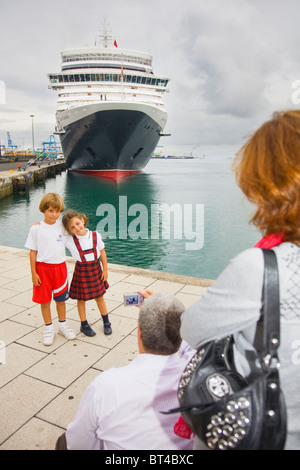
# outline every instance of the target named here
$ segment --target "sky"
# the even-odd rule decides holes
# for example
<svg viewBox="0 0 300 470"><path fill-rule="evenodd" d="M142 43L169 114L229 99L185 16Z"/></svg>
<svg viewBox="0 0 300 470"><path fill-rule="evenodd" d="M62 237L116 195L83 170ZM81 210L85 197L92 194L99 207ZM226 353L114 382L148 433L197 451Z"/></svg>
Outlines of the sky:
<svg viewBox="0 0 300 470"><path fill-rule="evenodd" d="M32 145L32 114L34 124L35 146L40 146L43 141L48 141L55 128L56 92L48 88L47 74L60 71L60 54L62 50L95 45L105 16L112 35L120 48L150 53L153 57L154 75L170 78L169 92L163 95L169 117L165 131L172 133L163 144L199 146L220 145L242 145L247 137L276 111L300 107L300 4L298 0L186 0L0 0L0 144L6 144L8 131L15 145L27 147Z"/></svg>

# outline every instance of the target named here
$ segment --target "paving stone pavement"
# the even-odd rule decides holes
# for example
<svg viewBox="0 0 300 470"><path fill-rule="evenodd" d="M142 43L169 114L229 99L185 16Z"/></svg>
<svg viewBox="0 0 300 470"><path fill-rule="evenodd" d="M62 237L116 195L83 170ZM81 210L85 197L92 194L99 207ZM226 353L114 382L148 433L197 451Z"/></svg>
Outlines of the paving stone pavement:
<svg viewBox="0 0 300 470"><path fill-rule="evenodd" d="M82 395L89 383L101 372L110 368L124 366L138 354L136 333L138 313L138 307L123 307L123 293L132 292L149 287L155 292L162 291L170 292L180 299L186 307L192 304L204 293L212 281L109 264L109 288L105 296L113 332L109 337L103 334L103 324L95 302L91 301L87 302L87 319L96 332L96 336L89 338L80 333L80 322L75 301L70 298L67 302L67 321L76 334L76 338L69 341L57 333L53 346L44 346L42 342L43 321L39 305L32 302L32 286L29 259L29 251L0 245L0 450L53 450L57 439L64 431L75 415ZM70 281L75 264L72 258L67 258L68 273ZM54 301L51 306L54 325L57 331L58 324Z"/></svg>

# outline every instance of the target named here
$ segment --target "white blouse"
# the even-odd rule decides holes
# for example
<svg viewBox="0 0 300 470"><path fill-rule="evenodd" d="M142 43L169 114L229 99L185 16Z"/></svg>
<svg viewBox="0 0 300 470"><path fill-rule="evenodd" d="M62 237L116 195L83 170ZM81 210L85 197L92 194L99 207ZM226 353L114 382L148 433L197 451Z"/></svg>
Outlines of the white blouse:
<svg viewBox="0 0 300 470"><path fill-rule="evenodd" d="M93 248L93 239L91 231L87 229L87 233L83 236L77 236L81 247L83 251ZM66 242L66 248L68 248L73 258L77 261L81 262L81 258L78 251L76 246L72 235L68 235ZM100 256L100 253L105 247L104 243L99 233L97 231L97 260ZM90 253L85 255L85 261L94 261L94 253Z"/></svg>

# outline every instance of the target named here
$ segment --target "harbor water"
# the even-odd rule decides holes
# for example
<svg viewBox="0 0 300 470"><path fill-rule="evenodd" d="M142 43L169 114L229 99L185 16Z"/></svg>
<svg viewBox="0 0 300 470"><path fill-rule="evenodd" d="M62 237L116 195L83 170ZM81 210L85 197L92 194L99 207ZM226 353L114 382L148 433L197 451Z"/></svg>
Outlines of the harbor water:
<svg viewBox="0 0 300 470"><path fill-rule="evenodd" d="M30 226L43 218L38 208L41 199L46 192L56 192L62 196L66 209L72 208L88 216L90 229L100 231L105 243L108 262L112 263L211 279L215 279L233 257L241 251L254 245L260 236L256 228L248 224L254 209L245 198L236 183L232 168L232 155L222 154L211 155L203 159L152 159L142 174L132 176L118 184L110 181L80 174L65 172L34 187L26 194L14 194L0 201L0 214L1 220L0 245L23 248Z"/></svg>

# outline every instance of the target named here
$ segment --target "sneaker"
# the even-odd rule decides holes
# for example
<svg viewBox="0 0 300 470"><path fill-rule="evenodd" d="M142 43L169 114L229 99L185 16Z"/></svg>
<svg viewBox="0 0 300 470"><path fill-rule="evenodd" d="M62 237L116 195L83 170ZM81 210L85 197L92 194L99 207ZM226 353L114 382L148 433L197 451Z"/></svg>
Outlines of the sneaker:
<svg viewBox="0 0 300 470"><path fill-rule="evenodd" d="M43 333L43 344L47 346L48 346L52 345L54 341L54 337L55 333L54 327L50 328L51 327L46 327Z"/></svg>
<svg viewBox="0 0 300 470"><path fill-rule="evenodd" d="M104 323L104 333L105 335L109 335L112 334L112 330L111 325L110 323Z"/></svg>
<svg viewBox="0 0 300 470"><path fill-rule="evenodd" d="M91 337L96 335L95 331L91 328L89 324L88 324L84 326L81 325L80 330L81 332L87 336Z"/></svg>
<svg viewBox="0 0 300 470"><path fill-rule="evenodd" d="M69 326L65 323L59 325L58 333L59 333L67 339L70 340L74 339L76 337L75 333L69 328Z"/></svg>

